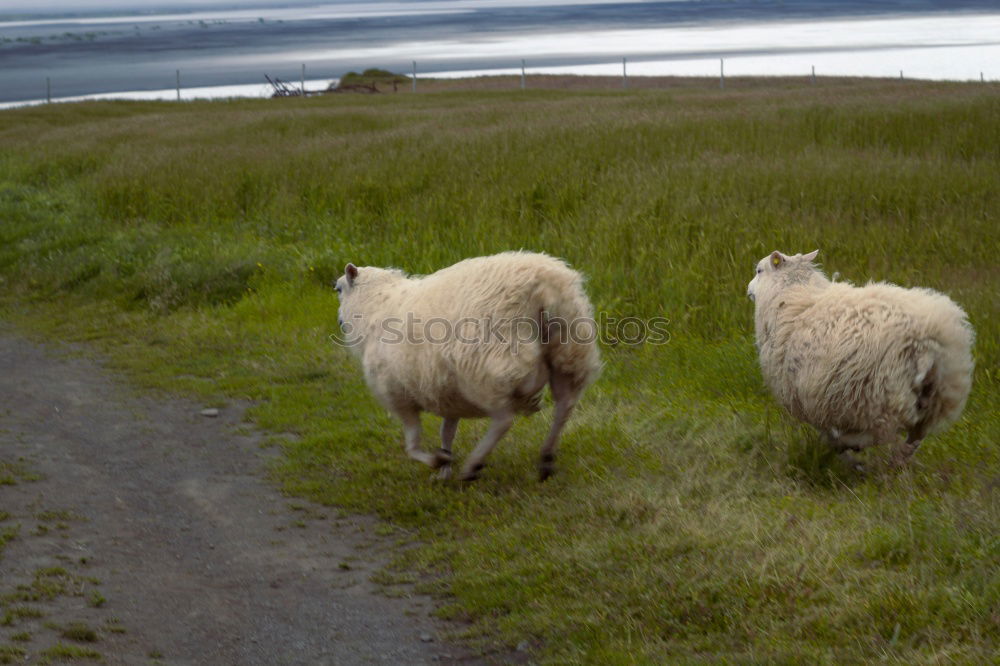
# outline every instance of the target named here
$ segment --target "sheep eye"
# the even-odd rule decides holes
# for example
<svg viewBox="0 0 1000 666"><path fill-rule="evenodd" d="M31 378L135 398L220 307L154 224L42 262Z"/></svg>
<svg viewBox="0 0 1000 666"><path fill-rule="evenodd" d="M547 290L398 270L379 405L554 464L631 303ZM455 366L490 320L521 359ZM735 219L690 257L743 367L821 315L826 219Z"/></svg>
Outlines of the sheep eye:
<svg viewBox="0 0 1000 666"><path fill-rule="evenodd" d="M338 285L335 287L335 291L339 294L342 292L342 288Z"/></svg>
<svg viewBox="0 0 1000 666"><path fill-rule="evenodd" d="M762 267L757 267L756 272L757 274L761 274L763 271Z"/></svg>

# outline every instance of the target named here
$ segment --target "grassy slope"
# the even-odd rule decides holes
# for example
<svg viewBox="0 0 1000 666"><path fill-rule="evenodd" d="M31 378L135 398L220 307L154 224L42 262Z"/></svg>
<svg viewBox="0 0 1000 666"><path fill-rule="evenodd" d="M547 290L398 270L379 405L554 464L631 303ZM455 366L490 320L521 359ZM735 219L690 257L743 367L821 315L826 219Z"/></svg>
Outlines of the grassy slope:
<svg viewBox="0 0 1000 666"><path fill-rule="evenodd" d="M810 87L777 82L738 90L487 92L189 104L92 103L0 112L0 272L5 316L59 338L90 341L145 384L205 395L251 397L255 422L279 434L287 455L277 472L291 493L378 514L425 543L400 561L401 570L433 572L428 588L447 595L446 614L468 620L468 636L487 645L531 640L545 661L629 662L664 659L977 661L1000 657L1000 481L1000 300L1000 220L1000 91L991 86L844 82ZM563 439L558 476L545 485L534 482L534 463L549 411L517 424L474 487L430 483L428 470L403 458L400 428L370 399L355 363L327 338L336 329L336 300L328 286L348 261L428 272L464 257L513 248L544 249L585 271L596 307L612 316L669 317L672 341L663 347L608 347L605 374L586 396ZM813 432L783 415L762 388L752 345L752 307L743 294L757 259L776 247L793 253L819 247L826 268L858 283L873 278L942 288L966 307L979 335L974 393L961 423L926 442L912 468L899 475L884 473L885 452L871 452L872 474L857 479L826 452ZM465 422L455 447L466 453L485 424Z"/></svg>

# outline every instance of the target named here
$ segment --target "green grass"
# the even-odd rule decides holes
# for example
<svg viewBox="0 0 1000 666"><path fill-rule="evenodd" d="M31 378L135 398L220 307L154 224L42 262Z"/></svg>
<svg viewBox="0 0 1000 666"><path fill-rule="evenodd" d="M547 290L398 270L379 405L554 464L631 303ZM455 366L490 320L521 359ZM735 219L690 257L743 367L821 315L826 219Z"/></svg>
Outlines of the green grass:
<svg viewBox="0 0 1000 666"><path fill-rule="evenodd" d="M84 521L86 518L71 510L59 510L51 509L39 512L35 514L36 519L45 522L54 522L65 523L65 521Z"/></svg>
<svg viewBox="0 0 1000 666"><path fill-rule="evenodd" d="M91 660L100 661L104 659L101 653L91 648L86 648L74 645L59 643L56 644L44 650L39 653L40 659L39 663L45 664L64 661Z"/></svg>
<svg viewBox="0 0 1000 666"><path fill-rule="evenodd" d="M0 626L12 626L21 619L35 619L43 617L44 613L36 608L25 606L15 606L6 609L2 619L0 619Z"/></svg>
<svg viewBox="0 0 1000 666"><path fill-rule="evenodd" d="M15 485L22 481L31 482L40 480L41 476L35 472L28 470L21 460L14 462L0 459L0 486L9 485Z"/></svg>
<svg viewBox="0 0 1000 666"><path fill-rule="evenodd" d="M20 531L20 525L0 527L0 559L2 557L5 546L10 542L17 538ZM0 519L5 520L10 516L3 511L3 515L0 515Z"/></svg>
<svg viewBox="0 0 1000 666"><path fill-rule="evenodd" d="M21 663L25 660L26 652L22 647L11 645L0 645L0 664L10 664Z"/></svg>
<svg viewBox="0 0 1000 666"><path fill-rule="evenodd" d="M64 595L81 595L80 589L83 585L83 580L61 567L38 568L34 573L34 578L30 584L21 584L17 586L16 591L0 598L0 602L9 602L20 601L29 602L48 601Z"/></svg>
<svg viewBox="0 0 1000 666"><path fill-rule="evenodd" d="M464 621L463 638L488 648L530 642L541 662L634 663L673 661L984 662L1000 658L1000 409L1000 187L1000 90L992 85L843 81L811 86L778 80L714 90L471 92L208 103L88 103L0 112L0 291L5 318L56 339L88 342L142 384L215 399L222 395L256 401L250 417L283 444L275 476L295 496L377 515L421 540L399 557L396 576L424 573L422 588L442 597L444 615ZM672 341L664 346L608 345L602 378L587 394L565 433L555 479L538 485L533 469L550 411L517 423L474 486L430 482L430 472L402 454L400 427L369 397L356 362L327 338L336 331L336 298L329 286L349 261L426 273L469 256L520 248L550 252L584 271L597 309L613 317L667 317ZM797 253L818 248L825 268L855 282L880 279L944 290L966 308L978 333L976 382L964 418L947 432L928 439L909 470L889 473L884 450L868 453L870 474L860 478L821 446L814 432L783 415L762 386L752 341L752 307L744 292L757 260L775 248ZM455 445L465 455L486 424L464 422Z"/></svg>
<svg viewBox="0 0 1000 666"><path fill-rule="evenodd" d="M80 622L75 622L67 625L61 629L60 634L62 637L81 642L97 642L99 637L96 631L84 623Z"/></svg>
<svg viewBox="0 0 1000 666"><path fill-rule="evenodd" d="M103 631L108 633L121 634L127 633L127 631L118 618L108 618L102 628Z"/></svg>

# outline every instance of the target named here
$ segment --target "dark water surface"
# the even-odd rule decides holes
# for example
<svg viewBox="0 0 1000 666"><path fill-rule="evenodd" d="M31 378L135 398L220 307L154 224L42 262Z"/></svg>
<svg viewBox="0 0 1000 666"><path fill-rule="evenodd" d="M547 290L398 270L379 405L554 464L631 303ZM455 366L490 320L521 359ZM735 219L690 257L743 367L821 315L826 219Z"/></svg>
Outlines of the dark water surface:
<svg viewBox="0 0 1000 666"><path fill-rule="evenodd" d="M418 60L422 72L508 68L533 55L462 48L486 41L497 42L530 35L590 34L596 31L748 25L770 25L796 21L819 22L851 18L895 18L1000 14L1000 0L677 0L670 2L566 4L483 2L456 0L317 4L313 3L153 3L97 7L101 3L34 5L20 0L0 4L0 103L44 97L47 76L51 80L54 96L169 88L175 84L175 70L181 69L184 87L263 83L265 74L297 81L302 63L307 63L309 78L335 78L347 71L376 67L409 72L412 60ZM532 59L534 65L561 65L608 62L608 56L548 53ZM447 52L421 52L420 44L450 42ZM657 55L647 51L640 54L620 53L650 58ZM718 57L716 45L705 57Z"/></svg>

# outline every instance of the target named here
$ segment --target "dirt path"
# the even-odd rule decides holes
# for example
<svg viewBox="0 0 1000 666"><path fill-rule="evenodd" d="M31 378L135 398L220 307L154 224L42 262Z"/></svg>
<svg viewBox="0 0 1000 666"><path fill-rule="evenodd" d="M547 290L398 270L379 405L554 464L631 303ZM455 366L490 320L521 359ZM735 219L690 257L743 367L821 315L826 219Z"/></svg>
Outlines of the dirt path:
<svg viewBox="0 0 1000 666"><path fill-rule="evenodd" d="M234 434L242 415L238 408L223 409L217 418L202 417L200 404L137 397L94 361L62 357L5 331L0 331L0 534L13 535L0 555L0 663L38 662L54 649L101 656L109 664L360 664L485 663L481 658L437 640L444 625L429 616L432 605L425 597L387 598L368 578L386 559L387 544L375 536L373 520L336 517L337 511L285 498L262 477L265 462L256 437Z"/></svg>

